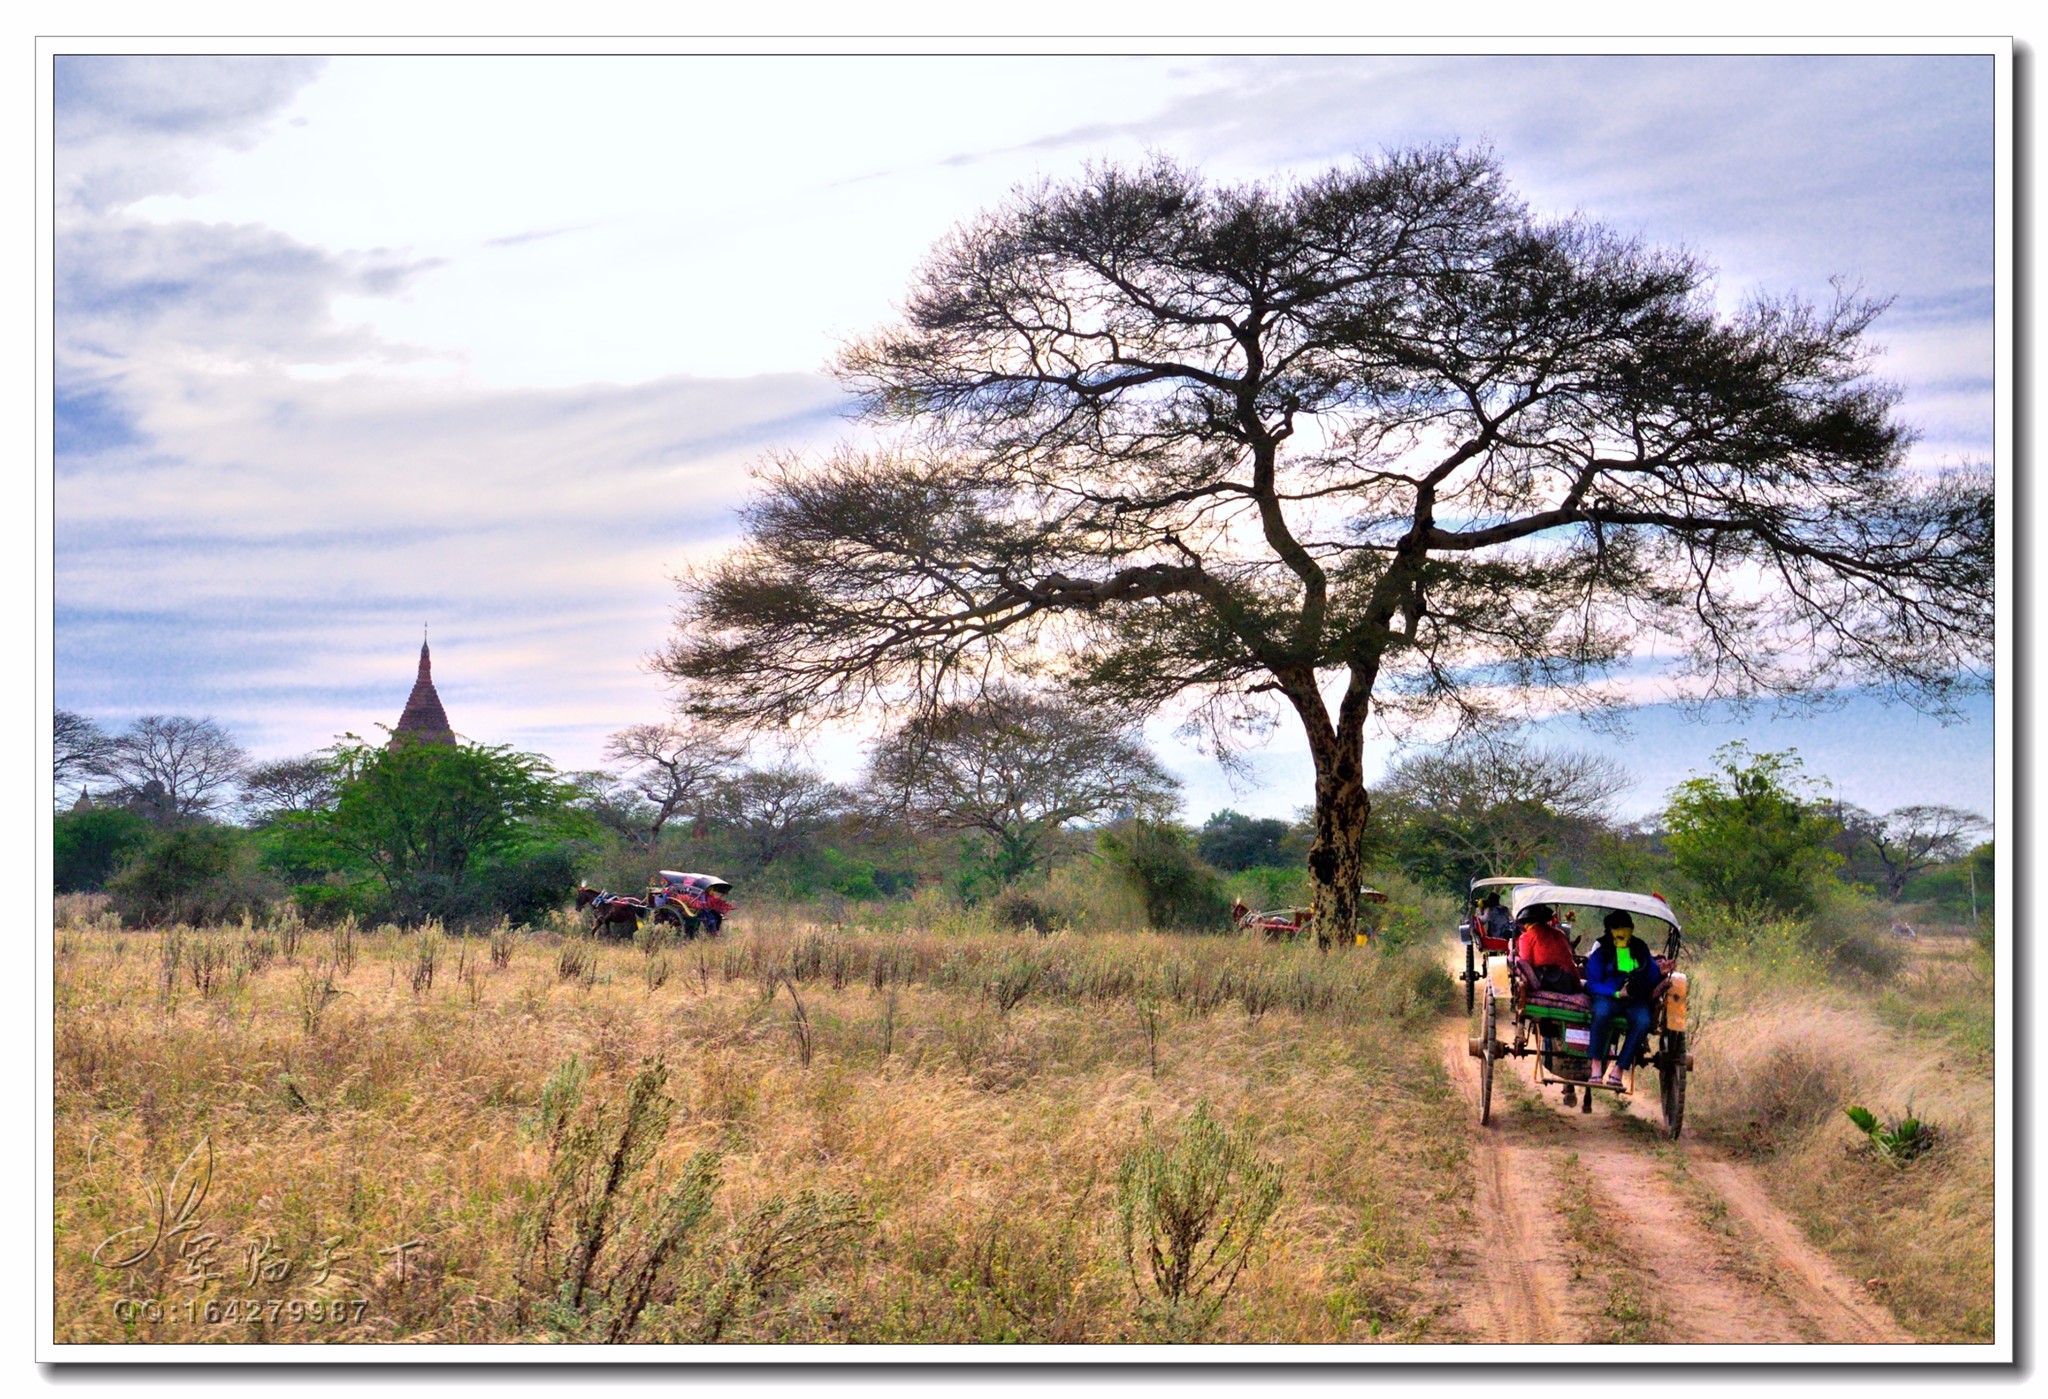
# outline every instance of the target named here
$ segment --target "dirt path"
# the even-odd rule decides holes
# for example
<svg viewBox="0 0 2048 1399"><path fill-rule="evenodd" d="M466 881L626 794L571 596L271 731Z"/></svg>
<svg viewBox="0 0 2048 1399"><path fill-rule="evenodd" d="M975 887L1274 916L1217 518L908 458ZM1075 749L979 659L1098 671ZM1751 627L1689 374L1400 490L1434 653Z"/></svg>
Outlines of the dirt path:
<svg viewBox="0 0 2048 1399"><path fill-rule="evenodd" d="M1881 1306L1865 1296L1769 1201L1753 1171L1697 1142L1666 1143L1652 1128L1659 1118L1654 1093L1640 1093L1639 1113L1614 1113L1605 1094L1590 1115L1562 1109L1555 1086L1537 1095L1524 1059L1496 1063L1493 1124L1477 1125L1479 1062L1467 1054L1468 1026L1462 1019L1446 1028L1444 1062L1473 1116L1476 1250L1455 1279L1457 1327L1476 1341L1499 1343L1581 1343L1614 1339L1680 1343L1908 1343L1912 1339Z"/></svg>

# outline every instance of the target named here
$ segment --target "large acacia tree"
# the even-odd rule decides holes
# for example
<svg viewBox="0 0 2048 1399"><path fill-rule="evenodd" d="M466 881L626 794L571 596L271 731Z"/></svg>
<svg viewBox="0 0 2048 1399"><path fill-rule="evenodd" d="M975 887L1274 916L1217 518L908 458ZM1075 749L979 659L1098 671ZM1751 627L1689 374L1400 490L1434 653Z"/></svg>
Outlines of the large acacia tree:
<svg viewBox="0 0 2048 1399"><path fill-rule="evenodd" d="M1933 705L1976 676L1990 637L1992 502L1982 474L1909 472L1893 389L1870 377L1865 332L1882 307L1843 293L1824 306L1760 298L1724 315L1700 261L1622 237L1582 218L1538 219L1515 199L1490 153L1443 147L1386 154L1298 184L1218 187L1165 160L1022 189L943 239L917 273L897 323L845 348L839 368L889 445L763 465L741 546L683 577L683 615L662 662L702 709L768 723L849 711L868 701L936 703L952 687L1007 673L1047 672L1127 714L1194 699L1222 738L1289 712L1306 734L1316 773L1310 870L1317 916L1339 933L1353 924L1369 805L1361 758L1369 718L1486 720L1535 686L1588 702L1611 667L1650 641L1685 660L1695 697L1778 695L1846 681L1885 684Z"/></svg>

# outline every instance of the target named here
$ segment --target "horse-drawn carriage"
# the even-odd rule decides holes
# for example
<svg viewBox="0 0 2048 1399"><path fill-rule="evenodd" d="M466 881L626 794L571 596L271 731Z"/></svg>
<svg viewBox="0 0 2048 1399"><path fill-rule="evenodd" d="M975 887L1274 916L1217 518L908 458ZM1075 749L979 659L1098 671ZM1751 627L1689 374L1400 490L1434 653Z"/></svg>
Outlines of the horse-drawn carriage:
<svg viewBox="0 0 2048 1399"><path fill-rule="evenodd" d="M648 886L645 897L611 893L582 885L576 893L576 908L591 917L593 929L601 935L608 932L629 937L636 933L642 921L649 918L658 926L673 928L686 938L718 934L733 906L726 897L733 885L717 876L661 869Z"/></svg>
<svg viewBox="0 0 2048 1399"><path fill-rule="evenodd" d="M1488 876L1474 879L1469 884L1464 918L1457 929L1464 947L1465 969L1459 978L1466 986L1468 1014L1475 1006L1475 987L1483 977L1478 968L1487 955L1510 953L1513 939L1511 916L1499 920L1508 929L1504 934L1488 925L1485 907L1488 895L1496 905L1500 896L1519 886L1543 883L1540 879L1529 877Z"/></svg>
<svg viewBox="0 0 2048 1399"><path fill-rule="evenodd" d="M1627 1069L1622 1090L1593 1080L1589 1064L1613 1058L1613 1044L1595 1047L1591 1041L1593 1009L1589 995L1541 989L1531 967L1509 949L1487 952L1468 1050L1480 1063L1480 1122L1490 1123L1494 1066L1504 1058L1531 1058L1538 1087L1561 1085L1578 1096L1581 1112L1590 1112L1594 1090L1633 1092L1637 1070L1645 1063L1658 1069L1665 1135L1676 1140L1682 1127L1686 1079L1693 1063L1686 1042L1686 976L1674 969L1682 950L1682 930L1673 910L1661 895L1517 882L1512 893L1512 915L1541 903L1558 910L1574 907L1595 920L1612 911L1652 920L1668 929L1656 968L1669 977L1669 988L1654 1006L1649 1036L1638 1064ZM1610 1040L1621 1037L1625 1024L1610 1022Z"/></svg>

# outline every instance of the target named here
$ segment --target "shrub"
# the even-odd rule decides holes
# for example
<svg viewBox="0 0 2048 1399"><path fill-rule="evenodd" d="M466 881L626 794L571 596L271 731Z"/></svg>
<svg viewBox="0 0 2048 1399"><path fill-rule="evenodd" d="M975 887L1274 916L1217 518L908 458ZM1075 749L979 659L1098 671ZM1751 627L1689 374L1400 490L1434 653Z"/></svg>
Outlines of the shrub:
<svg viewBox="0 0 2048 1399"><path fill-rule="evenodd" d="M1246 904L1256 910L1306 905L1309 895L1306 870L1300 867L1254 866L1240 871L1229 878L1227 889L1232 896L1243 899Z"/></svg>
<svg viewBox="0 0 2048 1399"><path fill-rule="evenodd" d="M153 825L139 813L120 808L97 807L60 814L53 825L53 878L55 893L101 890L124 861L148 844Z"/></svg>
<svg viewBox="0 0 2048 1399"><path fill-rule="evenodd" d="M1146 1140L1122 1158L1116 1180L1117 1229L1123 1261L1143 1307L1172 1335L1191 1337L1216 1316L1257 1247L1282 1195L1280 1169L1257 1156L1249 1126L1226 1132L1205 1098L1170 1138Z"/></svg>
<svg viewBox="0 0 2048 1399"><path fill-rule="evenodd" d="M521 1316L537 1313L551 1329L569 1338L617 1343L631 1338L657 1292L673 1287L684 1247L709 1212L720 1181L720 1156L701 1150L673 1170L654 1170L654 1158L667 1133L674 1109L666 1065L658 1058L643 1065L618 1098L582 1109L587 1075L575 1059L561 1067L544 1088L537 1128L549 1147L543 1192L522 1223Z"/></svg>
<svg viewBox="0 0 2048 1399"><path fill-rule="evenodd" d="M1157 929L1181 931L1223 931L1229 928L1228 902L1220 875L1197 858L1191 836L1175 825L1135 820L1099 832L1097 844L1101 857L1122 873L1141 895L1149 922Z"/></svg>
<svg viewBox="0 0 2048 1399"><path fill-rule="evenodd" d="M262 915L283 891L258 870L254 853L246 834L232 828L194 822L161 830L108 885L113 909L129 924L233 922Z"/></svg>
<svg viewBox="0 0 2048 1399"><path fill-rule="evenodd" d="M1044 934L1069 921L1051 899L1041 892L1034 893L1013 886L998 896L990 905L990 916L995 928L1004 931L1031 931Z"/></svg>
<svg viewBox="0 0 2048 1399"><path fill-rule="evenodd" d="M1889 1161L1902 1164L1921 1157L1935 1145L1939 1134L1934 1126L1912 1115L1910 1103L1903 1114L1881 1120L1873 1113L1859 1104L1845 1108L1845 1114L1866 1136L1880 1155Z"/></svg>
<svg viewBox="0 0 2048 1399"><path fill-rule="evenodd" d="M586 851L578 844L567 843L523 851L494 861L484 867L473 896L465 900L483 916L524 924L538 923L551 911L567 903L577 882L576 870Z"/></svg>

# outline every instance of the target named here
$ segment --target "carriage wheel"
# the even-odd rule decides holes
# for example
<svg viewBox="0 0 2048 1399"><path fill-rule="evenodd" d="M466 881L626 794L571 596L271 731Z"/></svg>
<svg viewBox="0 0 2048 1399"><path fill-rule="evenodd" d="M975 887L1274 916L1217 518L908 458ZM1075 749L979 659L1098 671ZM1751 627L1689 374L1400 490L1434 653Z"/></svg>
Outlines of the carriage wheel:
<svg viewBox="0 0 2048 1399"><path fill-rule="evenodd" d="M1464 977L1467 993L1467 1009L1469 1013L1474 1007L1478 977L1475 967L1475 955L1474 946L1468 942L1465 947L1465 972Z"/></svg>
<svg viewBox="0 0 2048 1399"><path fill-rule="evenodd" d="M672 908L663 907L654 911L653 920L656 926L680 932L686 927L680 915Z"/></svg>
<svg viewBox="0 0 2048 1399"><path fill-rule="evenodd" d="M1495 1059L1497 1051L1494 997L1489 992L1484 1005L1481 1028L1480 1107L1480 1125L1490 1124Z"/></svg>
<svg viewBox="0 0 2048 1399"><path fill-rule="evenodd" d="M1665 1051L1660 1064L1661 1101L1666 1137L1676 1141L1681 1133L1685 1102L1686 1057L1684 1032L1673 1032L1665 1036Z"/></svg>

